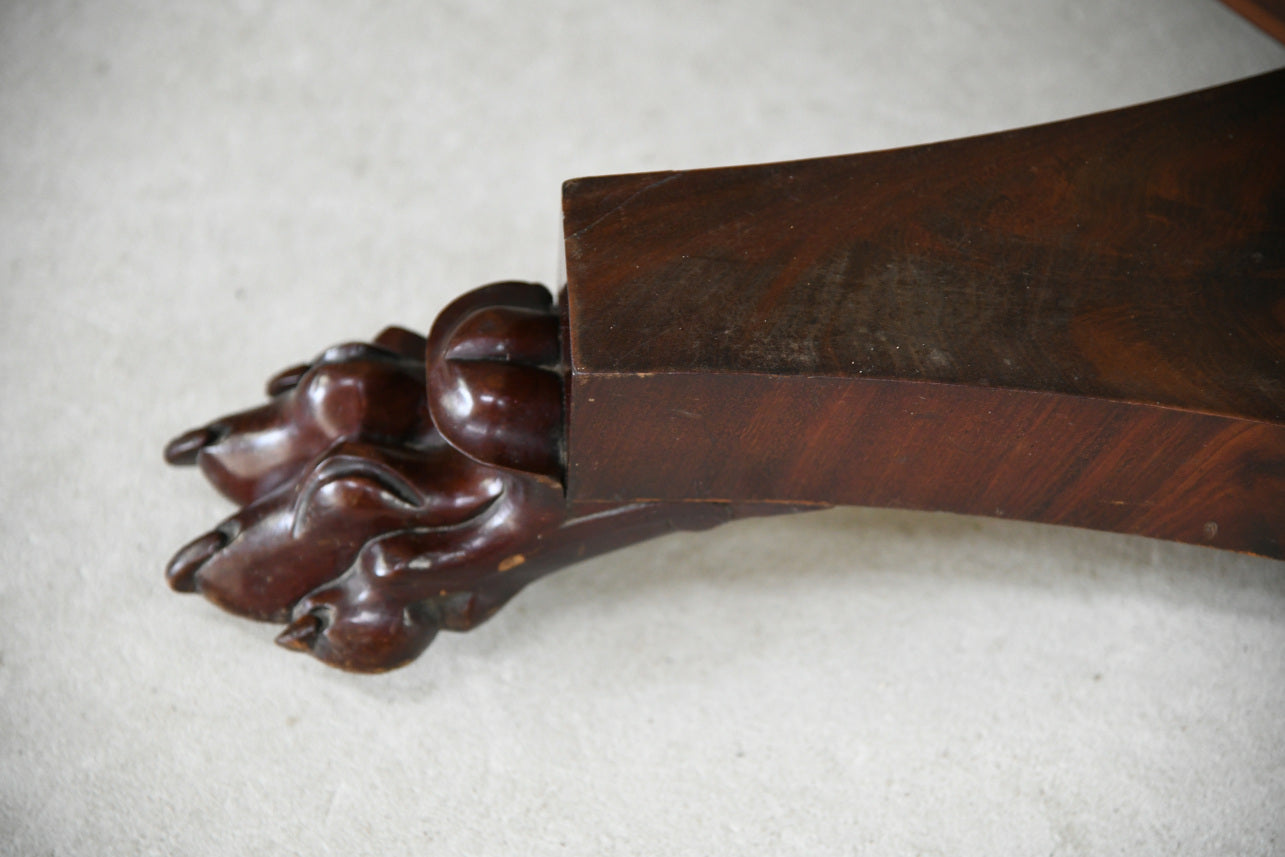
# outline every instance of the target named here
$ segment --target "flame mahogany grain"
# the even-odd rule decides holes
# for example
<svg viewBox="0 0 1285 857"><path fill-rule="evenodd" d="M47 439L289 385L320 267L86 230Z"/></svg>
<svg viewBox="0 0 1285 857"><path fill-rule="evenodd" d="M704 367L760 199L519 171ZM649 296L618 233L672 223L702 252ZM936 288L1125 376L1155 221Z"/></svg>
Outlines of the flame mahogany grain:
<svg viewBox="0 0 1285 857"><path fill-rule="evenodd" d="M571 500L738 500L856 504L988 515L1130 533L1280 557L1285 529L1285 71L1190 95L1044 126L895 151L759 166L583 179L564 186L569 341L568 492Z"/></svg>

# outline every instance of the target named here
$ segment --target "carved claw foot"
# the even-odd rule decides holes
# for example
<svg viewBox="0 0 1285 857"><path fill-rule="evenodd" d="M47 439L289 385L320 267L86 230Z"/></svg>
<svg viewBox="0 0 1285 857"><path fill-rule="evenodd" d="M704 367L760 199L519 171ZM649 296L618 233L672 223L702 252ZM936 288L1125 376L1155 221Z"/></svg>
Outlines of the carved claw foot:
<svg viewBox="0 0 1285 857"><path fill-rule="evenodd" d="M167 579L177 591L201 593L224 608L247 617L271 621L286 621L294 604L317 587L335 578L352 562L363 545L376 534L415 527L432 529L458 526L484 511L503 492L501 481L439 440L437 446L422 450L386 447L342 440L324 451L298 478L253 501L178 552L167 569Z"/></svg>
<svg viewBox="0 0 1285 857"><path fill-rule="evenodd" d="M381 333L372 344L350 343L329 348L310 363L289 367L267 381L268 403L234 414L182 434L167 445L164 454L169 464L197 465L217 490L238 504L247 504L296 479L309 463L337 441L368 438L416 449L432 443L435 435L424 395L424 338L394 326Z"/></svg>
<svg viewBox="0 0 1285 857"><path fill-rule="evenodd" d="M284 370L268 383L269 402L186 433L169 444L164 455L173 464L197 465L213 485L242 508L179 551L165 573L174 590L200 593L221 607L250 619L289 623L277 642L344 669L375 672L405 664L422 652L439 630L467 630L488 618L528 583L571 562L680 528L699 530L735 517L787 509L713 503L607 505L571 510L563 496L563 416L559 320L547 289L527 283L499 283L468 293L443 310L428 338L391 327L369 344L356 343L329 348L313 362Z"/></svg>

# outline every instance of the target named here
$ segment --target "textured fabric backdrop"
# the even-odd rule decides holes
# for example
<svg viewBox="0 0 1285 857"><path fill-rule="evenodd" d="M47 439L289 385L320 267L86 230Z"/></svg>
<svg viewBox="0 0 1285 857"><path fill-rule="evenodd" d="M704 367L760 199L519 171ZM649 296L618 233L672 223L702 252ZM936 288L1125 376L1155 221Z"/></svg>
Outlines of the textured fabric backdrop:
<svg viewBox="0 0 1285 857"><path fill-rule="evenodd" d="M1029 124L1179 93L1285 64L1285 51L1212 0L929 0L575 3L9 2L0 5L0 718L0 850L16 855L469 854L1269 854L1285 848L1285 564L1138 539L941 515L844 510L671 537L570 569L536 585L475 633L442 635L415 665L380 678L345 675L270 645L275 631L168 592L160 574L169 554L229 511L193 472L166 469L159 450L170 434L255 401L269 372L394 321L423 329L451 296L494 278L558 278L559 183L570 176L767 161L899 146Z"/></svg>

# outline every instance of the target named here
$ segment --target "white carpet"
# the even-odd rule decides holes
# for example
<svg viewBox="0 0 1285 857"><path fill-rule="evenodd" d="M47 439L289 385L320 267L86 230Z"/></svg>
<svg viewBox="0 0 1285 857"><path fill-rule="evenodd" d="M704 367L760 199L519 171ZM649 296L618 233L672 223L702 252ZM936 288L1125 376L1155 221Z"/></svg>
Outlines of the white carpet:
<svg viewBox="0 0 1285 857"><path fill-rule="evenodd" d="M1144 540L993 521L857 510L743 523L704 535L671 537L571 569L536 585L475 633L442 635L416 665L383 677L348 676L271 645L273 631L169 592L160 573L171 552L228 511L194 472L166 469L159 452L169 435L255 401L269 372L393 321L422 329L453 294L499 277L557 280L560 180L579 175L744 163L867 150L1019 126L1178 93L1284 65L1285 51L1212 0L958 0L573 3L10 2L0 5L0 376L0 852L23 855L466 854L1272 854L1285 848L1285 564Z"/></svg>

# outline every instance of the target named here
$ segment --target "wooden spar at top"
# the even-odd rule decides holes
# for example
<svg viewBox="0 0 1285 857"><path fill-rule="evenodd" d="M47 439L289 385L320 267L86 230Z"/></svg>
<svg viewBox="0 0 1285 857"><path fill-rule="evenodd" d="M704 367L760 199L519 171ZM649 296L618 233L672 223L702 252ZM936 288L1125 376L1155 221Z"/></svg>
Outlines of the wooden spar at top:
<svg viewBox="0 0 1285 857"><path fill-rule="evenodd" d="M528 583L571 562L674 530L705 528L735 518L849 504L946 511L1073 525L1285 558L1285 71L1187 96L1035 128L887 152L749 167L583 179L564 187L568 285L560 308L541 285L496 283L463 295L441 312L428 337L391 327L369 343L338 346L271 379L268 403L186 432L165 450L172 464L196 464L241 510L179 551L166 571L170 583L247 617L288 623L278 642L345 669L368 671L392 668L417 657L440 629L465 630L485 620Z"/></svg>
<svg viewBox="0 0 1285 857"><path fill-rule="evenodd" d="M1225 5L1246 18L1267 34L1279 41L1285 43L1285 0L1221 0Z"/></svg>
<svg viewBox="0 0 1285 857"><path fill-rule="evenodd" d="M1285 72L1229 87L1041 127L888 152L751 167L569 181L564 190L569 320L568 492L571 499L817 502L962 512L1131 533L1281 557L1285 521Z"/></svg>

